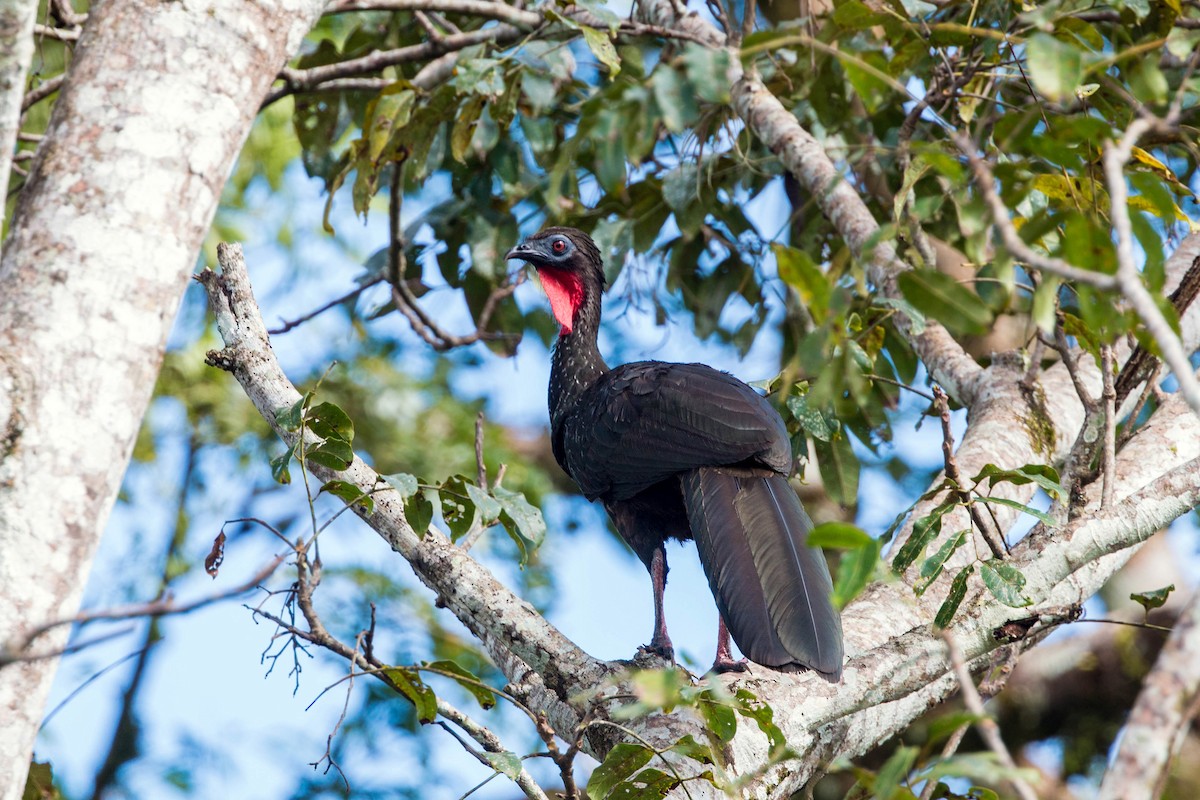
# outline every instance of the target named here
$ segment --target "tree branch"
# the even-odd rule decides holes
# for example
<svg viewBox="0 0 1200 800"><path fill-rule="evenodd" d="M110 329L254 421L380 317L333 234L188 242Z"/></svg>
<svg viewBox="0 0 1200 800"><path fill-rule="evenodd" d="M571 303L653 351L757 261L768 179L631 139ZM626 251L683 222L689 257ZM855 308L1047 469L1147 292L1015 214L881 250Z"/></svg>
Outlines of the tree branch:
<svg viewBox="0 0 1200 800"><path fill-rule="evenodd" d="M442 536L432 532L422 538L408 525L399 495L391 489L380 490L381 480L376 472L356 457L350 467L340 473L309 462L310 471L323 481L336 477L373 496L374 512L367 514L360 505L353 509L410 564L414 572L481 641L497 665L511 681L527 680L531 671L544 678L540 700L559 730L571 730L578 721L578 715L570 710L569 701L582 688L599 686L614 668L587 655L536 612L534 608L503 586L490 572ZM254 298L239 245L220 245L217 252L223 272L219 275L206 269L196 277L205 287L226 347L209 353L208 362L233 373L261 414L290 445L297 435L279 427L275 419L276 411L293 406L301 397L277 363Z"/></svg>
<svg viewBox="0 0 1200 800"><path fill-rule="evenodd" d="M1119 143L1105 148L1103 162L1110 199L1112 217L1117 236L1117 270L1115 279L1122 294L1126 298L1162 351L1164 360L1173 372L1183 395L1194 412L1200 416L1200 385L1181 342L1144 285L1134 260L1132 231L1128 208L1128 192L1124 175L1124 168L1131 156L1132 149L1142 134L1154 128L1159 120L1143 117L1131 123Z"/></svg>
<svg viewBox="0 0 1200 800"><path fill-rule="evenodd" d="M1171 759L1182 742L1181 736L1197 713L1200 694L1200 591L1191 599L1179 618L1153 669L1147 676L1121 736L1115 756L1101 783L1098 800L1147 800L1159 796Z"/></svg>

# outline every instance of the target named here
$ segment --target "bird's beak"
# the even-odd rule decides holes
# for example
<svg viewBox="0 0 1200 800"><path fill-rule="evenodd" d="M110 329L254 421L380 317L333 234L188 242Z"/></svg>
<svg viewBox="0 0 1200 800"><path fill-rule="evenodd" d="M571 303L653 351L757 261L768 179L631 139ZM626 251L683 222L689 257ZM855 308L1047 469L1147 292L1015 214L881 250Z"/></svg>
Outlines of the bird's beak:
<svg viewBox="0 0 1200 800"><path fill-rule="evenodd" d="M513 258L529 261L531 256L535 256L537 252L533 247L526 242L522 242L511 249L505 255L505 260L515 259Z"/></svg>

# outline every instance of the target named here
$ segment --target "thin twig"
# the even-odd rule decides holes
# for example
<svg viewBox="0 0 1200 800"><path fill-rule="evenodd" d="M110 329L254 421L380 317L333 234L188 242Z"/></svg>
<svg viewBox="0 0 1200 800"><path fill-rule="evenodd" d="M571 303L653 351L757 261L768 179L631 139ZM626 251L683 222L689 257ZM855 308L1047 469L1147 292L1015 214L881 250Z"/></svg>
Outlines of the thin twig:
<svg viewBox="0 0 1200 800"><path fill-rule="evenodd" d="M81 34L81 29L77 28L59 28L35 23L34 28L34 35L50 38L62 41L77 41Z"/></svg>
<svg viewBox="0 0 1200 800"><path fill-rule="evenodd" d="M65 80L65 74L60 74L43 82L37 87L26 93L22 101L21 108L24 111L60 89Z"/></svg>
<svg viewBox="0 0 1200 800"><path fill-rule="evenodd" d="M1001 737L998 725L987 713L983 705L983 701L973 681L968 668L949 630L942 630L941 634L946 644L952 666L959 682L963 700L969 711L978 718L975 724L982 738L1004 767L1011 771L1006 778L1018 796L1025 800L1037 800L1037 795L1033 790L1016 772L1017 766Z"/></svg>
<svg viewBox="0 0 1200 800"><path fill-rule="evenodd" d="M487 475L483 452L484 434L484 412L480 411L477 415L475 423L475 449L477 472L477 485L482 489L487 489Z"/></svg>
<svg viewBox="0 0 1200 800"><path fill-rule="evenodd" d="M1012 221L1007 208L997 192L993 175L989 166L979 155L974 144L963 133L952 133L951 138L968 161L974 173L979 190L992 215L994 225L999 233L1004 246L1017 258L1033 268L1070 280L1085 283L1101 289L1117 288L1117 278L1106 274L1080 269L1059 258L1050 257L1037 252L1024 242Z"/></svg>
<svg viewBox="0 0 1200 800"><path fill-rule="evenodd" d="M357 288L321 306L309 313L290 321L286 321L279 327L267 330L270 335L276 335L285 333L335 307L356 298L364 291L386 280L385 276L380 275L371 279Z"/></svg>
<svg viewBox="0 0 1200 800"><path fill-rule="evenodd" d="M934 403L940 417L943 435L943 452L946 477L957 487L954 492L965 506L977 528L995 557L1000 560L1007 558L1007 546L999 532L995 531L980 511L978 503L973 502L969 492L962 487L962 481L953 452L953 439L947 393L940 387L935 385L933 389Z"/></svg>
<svg viewBox="0 0 1200 800"><path fill-rule="evenodd" d="M1112 345L1101 345L1101 366L1103 381L1103 391L1102 396L1104 407L1103 412L1105 416L1103 443L1103 466L1101 508L1106 508L1112 504L1115 479L1115 460L1116 394L1114 386L1114 357Z"/></svg>
<svg viewBox="0 0 1200 800"><path fill-rule="evenodd" d="M17 640L8 642L0 651L0 668L12 663L46 658L48 654L27 655L23 654L35 640L47 632L63 625L83 625L102 620L111 621L142 618L156 618L164 616L184 614L249 591L269 577L286 558L288 554L280 554L245 582L222 592L206 596L184 603L177 603L173 597L167 596L151 602L125 605L91 611L84 611L72 617L59 619L44 623L30 630Z"/></svg>

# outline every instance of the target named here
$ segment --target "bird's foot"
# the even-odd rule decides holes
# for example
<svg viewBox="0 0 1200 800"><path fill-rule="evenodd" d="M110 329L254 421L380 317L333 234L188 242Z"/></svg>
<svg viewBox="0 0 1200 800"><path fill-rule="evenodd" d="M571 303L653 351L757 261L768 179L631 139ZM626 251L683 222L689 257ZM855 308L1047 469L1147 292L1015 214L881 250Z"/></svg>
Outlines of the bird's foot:
<svg viewBox="0 0 1200 800"><path fill-rule="evenodd" d="M674 651L673 644L668 636L656 634L648 645L643 645L638 648L638 655L650 655L659 657L670 663L674 663Z"/></svg>
<svg viewBox="0 0 1200 800"><path fill-rule="evenodd" d="M747 659L735 659L727 655L725 657L719 656L715 659L710 671L712 674L722 674L732 672L746 672L749 668L749 663Z"/></svg>

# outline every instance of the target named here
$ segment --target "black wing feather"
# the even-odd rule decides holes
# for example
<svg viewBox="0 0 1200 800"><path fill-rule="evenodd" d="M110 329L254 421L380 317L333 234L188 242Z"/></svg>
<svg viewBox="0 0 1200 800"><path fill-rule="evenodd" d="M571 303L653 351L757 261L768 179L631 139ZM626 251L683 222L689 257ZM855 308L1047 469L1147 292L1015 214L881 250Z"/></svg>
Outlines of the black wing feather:
<svg viewBox="0 0 1200 800"><path fill-rule="evenodd" d="M557 451L563 454L566 468L588 498L626 499L665 479L702 466L756 466L786 474L791 468L791 450L784 422L765 399L738 379L704 365L637 362L616 368L595 381L554 433Z"/></svg>

